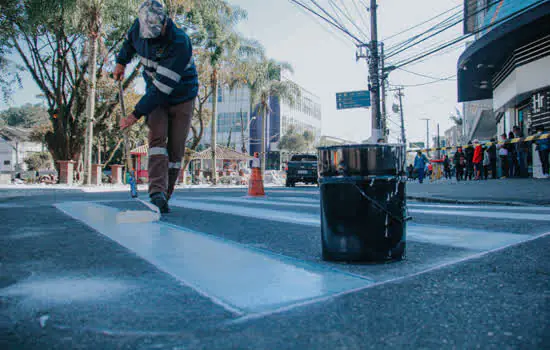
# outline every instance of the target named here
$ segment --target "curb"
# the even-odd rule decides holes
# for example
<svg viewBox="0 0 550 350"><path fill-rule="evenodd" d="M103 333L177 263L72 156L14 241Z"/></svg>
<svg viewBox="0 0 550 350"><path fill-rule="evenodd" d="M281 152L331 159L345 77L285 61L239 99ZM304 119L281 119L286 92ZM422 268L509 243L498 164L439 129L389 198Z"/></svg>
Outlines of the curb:
<svg viewBox="0 0 550 350"><path fill-rule="evenodd" d="M485 200L466 200L452 199L433 197L407 196L407 200L413 200L422 202L433 203L459 204L470 205L481 205L479 204L488 205L515 206L522 206L526 207L531 206L546 206L550 207L550 204L546 203L538 203L516 202L499 201Z"/></svg>

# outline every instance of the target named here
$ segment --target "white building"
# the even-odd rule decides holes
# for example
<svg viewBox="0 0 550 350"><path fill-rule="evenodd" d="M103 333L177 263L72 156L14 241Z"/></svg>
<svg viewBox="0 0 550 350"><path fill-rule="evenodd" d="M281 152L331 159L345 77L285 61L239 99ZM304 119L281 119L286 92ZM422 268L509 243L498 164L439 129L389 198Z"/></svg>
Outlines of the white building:
<svg viewBox="0 0 550 350"><path fill-rule="evenodd" d="M280 139L287 133L289 126L294 126L296 131L301 134L306 130L312 132L316 143L321 139L321 107L319 98L300 86L301 92L301 98L291 107L288 101L282 101L277 97L272 97L269 102L270 110L267 114L266 147L268 154L267 169L279 169L282 162L286 161L285 153L279 150ZM223 146L227 146L241 152L243 145L243 139L242 134L244 134L244 145L248 153L261 152L261 144L262 116L251 110L250 92L248 87L240 87L231 91L229 88L220 88L218 97L217 144ZM200 144L209 147L211 140L211 127L206 127Z"/></svg>
<svg viewBox="0 0 550 350"><path fill-rule="evenodd" d="M478 136L476 129L485 129L475 123L475 119L479 119L477 124L490 121L494 125L490 136L495 137L504 133L508 135L517 125L524 137L535 134L537 127L541 126L550 129L550 1L540 1L537 0L503 0L490 2L486 0L465 2L465 33L476 33L476 40L471 43L458 60L458 102L464 102L467 106L471 104L488 104L494 117L490 118L479 115L479 118L474 118L474 124L469 133ZM538 160L538 155L532 154L531 158L522 153L520 158L522 176L534 173L535 160ZM488 135L480 135L476 138L488 138Z"/></svg>
<svg viewBox="0 0 550 350"><path fill-rule="evenodd" d="M30 129L26 129L10 127L5 127L0 130L0 172L9 172L27 170L24 160L33 153L44 152L43 144L30 141L29 138L31 131Z"/></svg>

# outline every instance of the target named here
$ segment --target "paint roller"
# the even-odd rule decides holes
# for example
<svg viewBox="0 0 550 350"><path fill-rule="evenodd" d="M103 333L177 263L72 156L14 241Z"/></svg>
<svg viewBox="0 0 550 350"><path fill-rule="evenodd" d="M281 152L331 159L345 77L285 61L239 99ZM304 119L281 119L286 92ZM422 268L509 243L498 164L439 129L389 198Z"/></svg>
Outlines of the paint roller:
<svg viewBox="0 0 550 350"><path fill-rule="evenodd" d="M159 208L152 204L138 198L137 186L133 170L130 152L129 149L128 128L123 131L125 148L126 167L128 174L127 178L130 185L130 189L131 197L143 204L151 210L128 210L117 213L116 218L116 223L145 223L159 221L161 217L161 214ZM124 91L122 81L119 81L119 94L122 116L126 116L126 113L124 101Z"/></svg>

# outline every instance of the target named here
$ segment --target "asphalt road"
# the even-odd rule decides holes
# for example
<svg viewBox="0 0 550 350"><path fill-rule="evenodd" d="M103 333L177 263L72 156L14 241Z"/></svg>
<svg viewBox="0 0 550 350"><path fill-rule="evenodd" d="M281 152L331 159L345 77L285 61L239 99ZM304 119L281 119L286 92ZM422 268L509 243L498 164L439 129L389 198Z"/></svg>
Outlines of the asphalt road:
<svg viewBox="0 0 550 350"><path fill-rule="evenodd" d="M155 223L120 223L121 211L144 209L143 205L128 199L127 193L83 193L68 191L27 195L3 193L0 200L0 349L353 349L407 348L441 349L452 348L538 349L550 347L550 208L452 205L410 202L409 210L414 219L407 231L407 260L386 264L352 264L324 262L321 258L318 190L314 188L268 189L266 199L247 199L245 190L178 190L171 213Z"/></svg>

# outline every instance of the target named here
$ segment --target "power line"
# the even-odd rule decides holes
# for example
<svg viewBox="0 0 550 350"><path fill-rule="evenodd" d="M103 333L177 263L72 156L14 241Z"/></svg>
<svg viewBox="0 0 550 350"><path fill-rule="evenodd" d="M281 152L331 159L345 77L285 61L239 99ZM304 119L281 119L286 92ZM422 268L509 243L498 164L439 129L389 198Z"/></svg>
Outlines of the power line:
<svg viewBox="0 0 550 350"><path fill-rule="evenodd" d="M518 10L507 16L495 22L480 28L470 33L461 36L455 39L449 41L435 49L422 53L412 57L412 58L403 60L396 64L395 63L395 68L400 68L404 66L440 51L446 48L456 44L474 35L487 29L495 26L505 21L513 18L531 9L548 0L540 0L520 10Z"/></svg>
<svg viewBox="0 0 550 350"><path fill-rule="evenodd" d="M345 5L343 4L345 11L337 4L332 0L329 0L329 2L333 8L334 9L340 12L353 26L358 30L360 34L364 36L365 39L368 39L368 35L363 29L359 27L351 17L351 16ZM313 1L315 0L310 0Z"/></svg>
<svg viewBox="0 0 550 350"><path fill-rule="evenodd" d="M392 57L429 39L451 28L460 23L464 20L461 15L463 11L462 10L442 21L437 24L424 32L390 48L391 53L387 58ZM485 7L479 8L475 13L469 14L466 20L486 10L500 0L494 0L488 2ZM445 24L446 27L426 37L419 41L412 43L415 40L426 34L438 29ZM469 0L471 4L476 0ZM450 22L450 24L446 23Z"/></svg>
<svg viewBox="0 0 550 350"><path fill-rule="evenodd" d="M407 29L401 32L392 35L383 39L383 41L386 41L405 33L417 28L427 23L431 22L431 21L440 17L463 6L464 5L459 5L457 6L452 8L429 19L425 21Z"/></svg>
<svg viewBox="0 0 550 350"><path fill-rule="evenodd" d="M409 70L407 70L403 68L398 68L398 69L408 73L422 77L431 79L436 80L446 80L443 78L434 77L432 76L423 74L414 72Z"/></svg>
<svg viewBox="0 0 550 350"><path fill-rule="evenodd" d="M435 80L430 82L417 84L409 85L396 85L390 84L391 86L396 87L417 87L422 86L429 85L445 81L451 81L450 79L457 76L454 74L447 77Z"/></svg>
<svg viewBox="0 0 550 350"><path fill-rule="evenodd" d="M355 44L358 45L364 45L365 43L347 30L346 29L331 21L314 10L302 3L296 0L288 0L291 2L301 7L310 12L341 31L346 34L351 38L355 40Z"/></svg>
<svg viewBox="0 0 550 350"><path fill-rule="evenodd" d="M315 23L326 32L331 35L335 38L339 40L339 41L347 46L351 43L356 46L356 43L347 36L345 38L341 35L346 33L338 32L338 33L334 31L333 27L328 27L324 25L321 22L314 20L314 24ZM308 11L303 8L299 8L299 10L303 11L304 13L309 14Z"/></svg>

